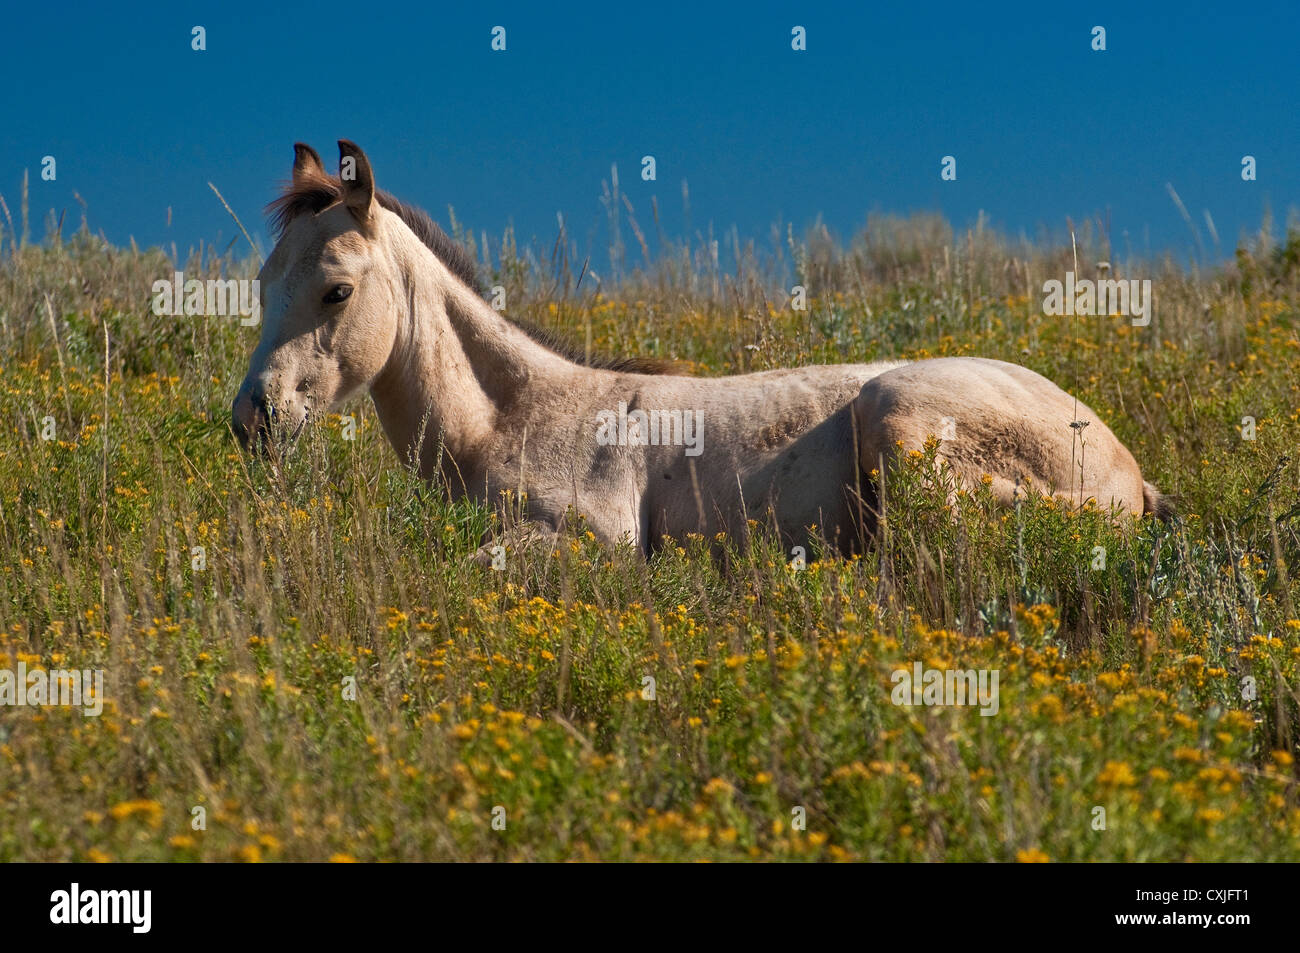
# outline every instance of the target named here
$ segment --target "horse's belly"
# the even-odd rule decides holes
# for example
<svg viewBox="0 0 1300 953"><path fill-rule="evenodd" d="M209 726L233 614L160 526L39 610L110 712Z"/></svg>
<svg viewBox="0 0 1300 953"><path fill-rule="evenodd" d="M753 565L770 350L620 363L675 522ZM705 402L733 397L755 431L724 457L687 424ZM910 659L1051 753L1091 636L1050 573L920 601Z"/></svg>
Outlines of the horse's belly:
<svg viewBox="0 0 1300 953"><path fill-rule="evenodd" d="M654 541L666 535L677 540L692 532L709 537L721 532L743 539L751 522L766 530L776 529L785 544L807 546L810 536L823 536L842 548L853 548L857 539L858 472L850 406L846 404L832 413L815 415L802 429L790 428L776 438L774 425L752 431L728 451L716 450L718 457L689 463L659 473L652 468L648 490L648 528Z"/></svg>

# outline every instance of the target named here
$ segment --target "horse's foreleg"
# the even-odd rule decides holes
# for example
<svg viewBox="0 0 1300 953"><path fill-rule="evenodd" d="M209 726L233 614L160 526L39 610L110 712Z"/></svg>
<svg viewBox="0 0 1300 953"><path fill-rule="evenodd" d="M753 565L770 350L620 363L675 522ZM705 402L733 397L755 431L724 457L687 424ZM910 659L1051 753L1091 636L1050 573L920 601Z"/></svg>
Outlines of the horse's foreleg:
<svg viewBox="0 0 1300 953"><path fill-rule="evenodd" d="M504 569L508 559L528 548L545 546L553 550L558 542L559 533L551 526L539 522L525 521L508 527L479 548L470 559L472 563L487 568Z"/></svg>

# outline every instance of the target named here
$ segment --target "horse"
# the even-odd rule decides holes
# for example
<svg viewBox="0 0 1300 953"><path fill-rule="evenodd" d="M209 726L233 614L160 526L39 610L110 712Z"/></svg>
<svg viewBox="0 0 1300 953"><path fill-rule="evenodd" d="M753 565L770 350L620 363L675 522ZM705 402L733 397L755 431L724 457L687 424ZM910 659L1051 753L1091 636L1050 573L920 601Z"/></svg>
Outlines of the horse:
<svg viewBox="0 0 1300 953"><path fill-rule="evenodd" d="M258 276L263 295L261 336L232 407L232 430L245 446L292 437L361 391L368 390L388 443L427 480L442 482L455 499L467 496L496 507L511 498L523 515L500 542L516 546L533 537L555 542L576 513L603 543L629 542L647 556L666 543L694 535L745 540L754 519L766 518L787 546L809 546L816 534L840 551L853 551L869 538L878 512L878 484L910 453L937 439L936 459L964 486L986 483L999 503L1010 505L1031 490L1080 504L1090 500L1119 514L1168 516L1168 502L1142 475L1132 454L1089 408L1034 371L1007 362L967 357L799 367L712 378L690 376L660 362L592 359L497 311L481 295L472 258L421 211L376 188L371 163L355 142L339 140L339 175L327 173L316 150L298 142L290 182L269 207L278 241Z"/></svg>

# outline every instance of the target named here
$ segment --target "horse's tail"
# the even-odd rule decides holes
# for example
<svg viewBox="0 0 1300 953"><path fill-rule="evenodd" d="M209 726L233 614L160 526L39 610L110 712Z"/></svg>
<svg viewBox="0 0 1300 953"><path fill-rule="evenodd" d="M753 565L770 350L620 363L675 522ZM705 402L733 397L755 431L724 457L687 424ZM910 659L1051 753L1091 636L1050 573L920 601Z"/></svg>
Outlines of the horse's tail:
<svg viewBox="0 0 1300 953"><path fill-rule="evenodd" d="M1144 481L1143 486L1144 514L1152 514L1158 519L1166 522L1173 518L1175 514L1174 507L1168 497L1162 494L1149 482Z"/></svg>

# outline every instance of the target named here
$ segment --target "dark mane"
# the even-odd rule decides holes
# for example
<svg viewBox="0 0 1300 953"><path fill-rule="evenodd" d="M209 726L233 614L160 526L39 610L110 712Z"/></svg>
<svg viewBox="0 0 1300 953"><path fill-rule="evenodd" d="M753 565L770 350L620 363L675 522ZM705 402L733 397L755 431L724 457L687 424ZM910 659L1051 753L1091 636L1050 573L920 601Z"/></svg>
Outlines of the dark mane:
<svg viewBox="0 0 1300 953"><path fill-rule="evenodd" d="M407 204L384 190L376 190L376 198L381 206L397 214L412 232L464 283L481 294L483 290L479 282L476 264L465 249L442 230L423 210ZM342 182L337 176L307 172L288 184L283 194L267 206L275 232L278 236L291 221L304 214L317 214L342 199Z"/></svg>
<svg viewBox="0 0 1300 953"><path fill-rule="evenodd" d="M452 238L422 210L406 203L385 191L376 190L376 199L382 207L396 214L403 222L458 279L482 296L484 288L479 279L476 263L464 247ZM282 195L266 206L275 234L279 236L292 220L306 214L317 214L342 199L342 184L337 176L307 171L288 184ZM623 358L589 355L556 333L524 321L508 318L513 324L538 343L572 361L585 366L632 373L670 375L679 372L676 362L637 357Z"/></svg>
<svg viewBox="0 0 1300 953"><path fill-rule="evenodd" d="M594 353L589 354L558 333L520 319L506 318L514 325L539 344L575 363L589 367L623 372L656 375L677 375L683 372L676 361L654 358L632 357L616 357Z"/></svg>

